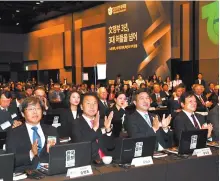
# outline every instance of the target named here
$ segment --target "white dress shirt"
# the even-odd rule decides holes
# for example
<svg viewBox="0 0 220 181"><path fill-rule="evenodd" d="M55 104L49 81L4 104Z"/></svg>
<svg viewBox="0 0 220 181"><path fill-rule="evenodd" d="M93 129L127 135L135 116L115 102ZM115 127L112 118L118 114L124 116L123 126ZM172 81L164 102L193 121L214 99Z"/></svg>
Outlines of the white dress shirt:
<svg viewBox="0 0 220 181"><path fill-rule="evenodd" d="M35 125L38 129L37 131L41 139L42 148L44 147L45 143L45 137L42 129L40 125L40 122L39 124ZM31 125L26 122L25 124L26 124L27 129L29 137L31 144L33 144L33 131L32 129L33 125ZM31 150L30 151L30 155L29 153L30 157L31 162L34 156Z"/></svg>
<svg viewBox="0 0 220 181"><path fill-rule="evenodd" d="M77 116L77 111L72 111L73 117L75 120Z"/></svg>
<svg viewBox="0 0 220 181"><path fill-rule="evenodd" d="M148 112L143 112L136 109L138 113L144 118L144 120L146 120L146 118L145 118L145 114L148 114ZM158 143L158 151L161 151L165 149ZM168 129L165 130L164 128L164 132L166 132L167 133L168 132ZM162 126L160 122L160 128ZM149 119L151 118L149 117ZM148 122L146 121L146 122Z"/></svg>
<svg viewBox="0 0 220 181"><path fill-rule="evenodd" d="M93 128L93 126L91 122L91 119L89 118L84 114L82 114L83 117L86 121L90 127L92 130ZM101 128L101 130L102 134L106 134L107 136L111 136L112 132L108 133L106 133L105 128ZM96 118L94 117L92 120L93 120Z"/></svg>

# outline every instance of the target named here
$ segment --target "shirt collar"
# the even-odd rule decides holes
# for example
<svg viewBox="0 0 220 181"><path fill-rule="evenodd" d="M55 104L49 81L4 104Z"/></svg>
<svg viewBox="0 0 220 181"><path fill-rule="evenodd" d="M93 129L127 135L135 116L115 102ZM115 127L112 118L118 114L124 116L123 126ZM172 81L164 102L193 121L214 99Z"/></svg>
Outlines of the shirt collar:
<svg viewBox="0 0 220 181"><path fill-rule="evenodd" d="M148 112L144 112L136 109L137 112L143 116L146 116L144 115L148 114Z"/></svg>
<svg viewBox="0 0 220 181"><path fill-rule="evenodd" d="M194 115L194 113L195 112L191 113L183 109L182 111L189 117L191 117L192 114Z"/></svg>
<svg viewBox="0 0 220 181"><path fill-rule="evenodd" d="M7 110L8 112L8 108L4 108L0 106L0 109L3 110Z"/></svg>
<svg viewBox="0 0 220 181"><path fill-rule="evenodd" d="M28 129L32 129L32 127L37 127L39 130L40 126L40 123L39 123L36 125L32 125L26 122L25 121L26 126Z"/></svg>
<svg viewBox="0 0 220 181"><path fill-rule="evenodd" d="M16 104L18 108L20 105L20 104L16 98L15 101L16 99Z"/></svg>

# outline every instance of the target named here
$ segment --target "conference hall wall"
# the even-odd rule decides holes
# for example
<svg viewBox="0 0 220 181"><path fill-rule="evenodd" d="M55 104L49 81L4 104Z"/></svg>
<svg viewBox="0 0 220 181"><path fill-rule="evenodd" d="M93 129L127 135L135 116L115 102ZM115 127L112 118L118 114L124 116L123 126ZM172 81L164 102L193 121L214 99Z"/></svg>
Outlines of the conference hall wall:
<svg viewBox="0 0 220 181"><path fill-rule="evenodd" d="M25 60L39 60L39 69L60 69L60 80L67 78L68 82L72 82L72 71L65 68L73 66L73 77L77 84L82 82L82 74L85 70L81 67L91 68L98 63L107 63L107 79L113 79L120 72L124 79L130 79L132 75L136 75L137 73L141 73L146 77L153 74L155 72L163 77L171 74L170 58L178 58L184 60L191 60L192 56L191 51L191 35L187 34L191 20L191 6L186 5L187 2L141 1L143 2L124 2L106 3L100 6L95 7L82 12L75 13L59 17L40 24L34 27L31 33L28 34L28 40L24 54ZM184 11L189 13L188 21L182 21L183 27L180 26L181 5L184 5ZM218 55L218 50L210 45L211 51L214 51L211 61L217 63ZM206 27L207 19L200 18L205 27L200 23L199 25L203 27L199 35L200 39L205 38L201 33ZM181 31L185 31L186 39L185 43L180 43ZM203 47L209 48L207 43L200 44L200 52L205 52ZM200 60L206 61L211 58L204 57L201 53ZM203 72L206 76L210 70L206 69ZM200 62L200 72L204 66ZM212 78L216 75L211 75ZM212 45L215 47L219 45Z"/></svg>
<svg viewBox="0 0 220 181"><path fill-rule="evenodd" d="M218 78L219 74L219 1L206 2L200 1L202 2L199 2L199 51L199 71L203 73L205 78L208 82L214 81L214 83L215 83L219 82Z"/></svg>

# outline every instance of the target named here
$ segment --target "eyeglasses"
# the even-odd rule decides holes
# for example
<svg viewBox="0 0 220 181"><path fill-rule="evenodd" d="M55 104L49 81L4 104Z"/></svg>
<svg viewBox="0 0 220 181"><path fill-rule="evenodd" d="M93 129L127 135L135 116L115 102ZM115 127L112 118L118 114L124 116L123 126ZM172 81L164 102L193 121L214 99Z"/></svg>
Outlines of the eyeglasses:
<svg viewBox="0 0 220 181"><path fill-rule="evenodd" d="M41 108L37 108L33 107L34 108L30 108L24 109L30 112L38 111L38 112L42 110Z"/></svg>

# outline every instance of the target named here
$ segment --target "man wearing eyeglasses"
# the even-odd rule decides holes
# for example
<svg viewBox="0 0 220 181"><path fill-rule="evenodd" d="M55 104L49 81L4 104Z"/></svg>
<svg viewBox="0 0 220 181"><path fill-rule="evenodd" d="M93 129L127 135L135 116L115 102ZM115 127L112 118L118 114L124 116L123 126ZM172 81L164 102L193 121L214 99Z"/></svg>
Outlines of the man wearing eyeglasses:
<svg viewBox="0 0 220 181"><path fill-rule="evenodd" d="M10 128L14 128L21 125L23 123L13 118L16 118L15 112L11 111L9 111L9 107L12 99L12 95L10 91L2 91L4 92L0 93L0 132L4 132L9 130Z"/></svg>
<svg viewBox="0 0 220 181"><path fill-rule="evenodd" d="M42 118L43 108L44 108L42 102L36 97L27 97L21 104L21 112L25 119L25 124L22 125L12 130L6 140L6 151L9 153L15 153L15 171L23 171L27 169L35 169L39 168L39 162L48 162L49 152L49 148L55 144L59 143L58 136L56 129L51 126L47 125L40 124L41 118Z"/></svg>

